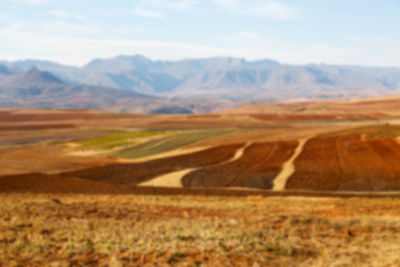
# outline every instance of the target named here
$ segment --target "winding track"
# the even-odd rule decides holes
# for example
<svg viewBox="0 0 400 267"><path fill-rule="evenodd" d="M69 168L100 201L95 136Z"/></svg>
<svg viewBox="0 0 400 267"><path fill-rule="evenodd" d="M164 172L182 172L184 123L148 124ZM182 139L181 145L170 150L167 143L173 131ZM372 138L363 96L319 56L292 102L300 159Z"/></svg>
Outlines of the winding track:
<svg viewBox="0 0 400 267"><path fill-rule="evenodd" d="M186 169L161 175L150 180L142 183L138 184L138 186L147 186L166 187L173 187L178 188L183 187L181 181L181 180L184 176L192 171L193 171L199 168L188 168L190 169Z"/></svg>
<svg viewBox="0 0 400 267"><path fill-rule="evenodd" d="M183 177L187 174L200 168L188 168L190 169L186 169L173 172L161 175L150 180L142 183L138 184L138 186L145 186L166 187L172 187L179 188L183 187L182 182L181 182ZM235 161L239 159L243 156L245 149L250 146L253 142L248 142L242 147L238 149L233 157L227 161L219 164L224 164L229 163Z"/></svg>
<svg viewBox="0 0 400 267"><path fill-rule="evenodd" d="M295 169L294 162L299 155L300 155L303 150L305 144L306 144L308 140L312 138L312 136L311 136L299 140L299 143L294 153L291 158L282 165L282 170L274 180L272 190L275 191L281 191L285 189L286 183L289 178L295 171Z"/></svg>

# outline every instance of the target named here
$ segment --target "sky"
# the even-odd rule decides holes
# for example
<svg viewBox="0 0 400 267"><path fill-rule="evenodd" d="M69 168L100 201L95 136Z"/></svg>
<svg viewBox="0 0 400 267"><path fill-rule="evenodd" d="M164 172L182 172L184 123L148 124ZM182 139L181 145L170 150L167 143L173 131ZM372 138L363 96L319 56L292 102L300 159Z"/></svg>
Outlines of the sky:
<svg viewBox="0 0 400 267"><path fill-rule="evenodd" d="M287 64L338 64L372 66L400 67L400 0L222 0L27 0L0 0L0 60L39 59L50 60L69 65L81 66L96 58L107 58L119 55L133 55L140 54L155 60L176 60L186 58L201 58L219 56L241 57L252 60L269 58Z"/></svg>

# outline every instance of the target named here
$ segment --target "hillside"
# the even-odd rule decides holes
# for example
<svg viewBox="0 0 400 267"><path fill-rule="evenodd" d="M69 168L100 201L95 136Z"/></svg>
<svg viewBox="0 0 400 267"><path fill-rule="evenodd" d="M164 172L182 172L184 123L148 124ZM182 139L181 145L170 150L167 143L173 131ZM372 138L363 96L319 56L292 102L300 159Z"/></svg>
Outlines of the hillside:
<svg viewBox="0 0 400 267"><path fill-rule="evenodd" d="M123 98L146 98L146 96L130 91L110 88L103 88L87 85L74 85L68 84L53 75L49 72L43 72L34 67L20 74L4 76L0 81L0 108L15 108L19 107L32 108L97 108L108 105L112 105Z"/></svg>
<svg viewBox="0 0 400 267"><path fill-rule="evenodd" d="M288 103L252 105L246 105L232 109L225 110L219 113L226 115L252 115L265 118L265 119L278 118L280 119L292 117L303 118L311 117L318 118L330 118L353 117L357 116L366 117L396 116L400 115L398 108L400 104L400 97L396 96L391 97L385 97L364 99L352 100L343 100L335 101L331 100L319 101L303 101Z"/></svg>
<svg viewBox="0 0 400 267"><path fill-rule="evenodd" d="M15 74L7 67L1 68L0 64L0 70L3 74L0 73L0 108L21 108L68 109L96 109L129 112L141 113L207 113L228 108L232 108L247 102L235 102L227 100L217 99L195 99L167 98L155 97L142 94L129 90L107 87L79 84L71 84L65 82L51 73L46 71L41 71L37 68L33 67L26 71L21 73Z"/></svg>
<svg viewBox="0 0 400 267"><path fill-rule="evenodd" d="M17 70L26 70L33 66L45 71L49 71L68 83L83 84L132 90L141 93L160 96L217 98L234 99L269 99L284 100L300 98L319 98L319 99L368 97L400 94L400 68L378 68L351 66L317 65L288 65L269 60L249 61L240 58L220 57L201 59L188 59L176 61L154 61L143 56L137 55L135 56L121 56L105 59L96 59L81 67L66 66L53 62L33 60L27 60L12 62L2 62L8 67Z"/></svg>

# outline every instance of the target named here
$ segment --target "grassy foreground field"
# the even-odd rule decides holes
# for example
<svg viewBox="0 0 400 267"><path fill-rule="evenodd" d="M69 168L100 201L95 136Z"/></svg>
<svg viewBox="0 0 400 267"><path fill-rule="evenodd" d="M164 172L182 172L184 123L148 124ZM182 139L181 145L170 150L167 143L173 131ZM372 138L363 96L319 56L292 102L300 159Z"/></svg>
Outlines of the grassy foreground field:
<svg viewBox="0 0 400 267"><path fill-rule="evenodd" d="M400 200L387 198L380 199L354 198L350 199L330 198L266 198L255 196L245 198L231 197L173 196L92 195L18 194L0 194L0 266L185 266L398 266L400 261L398 257L400 232Z"/></svg>

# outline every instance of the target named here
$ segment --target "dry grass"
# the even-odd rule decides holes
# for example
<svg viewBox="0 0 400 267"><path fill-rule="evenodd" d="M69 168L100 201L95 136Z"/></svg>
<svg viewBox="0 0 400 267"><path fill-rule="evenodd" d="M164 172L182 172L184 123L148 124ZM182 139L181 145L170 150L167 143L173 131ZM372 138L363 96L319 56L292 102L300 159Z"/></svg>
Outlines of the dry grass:
<svg viewBox="0 0 400 267"><path fill-rule="evenodd" d="M137 266L241 266L304 266L391 266L400 264L398 257L400 230L400 199L365 199L279 198L250 197L246 198L186 196L157 196L99 195L95 196L67 195L1 194L0 200L0 266L28 265L33 266L67 266L71 265L114 266L132 265Z"/></svg>

